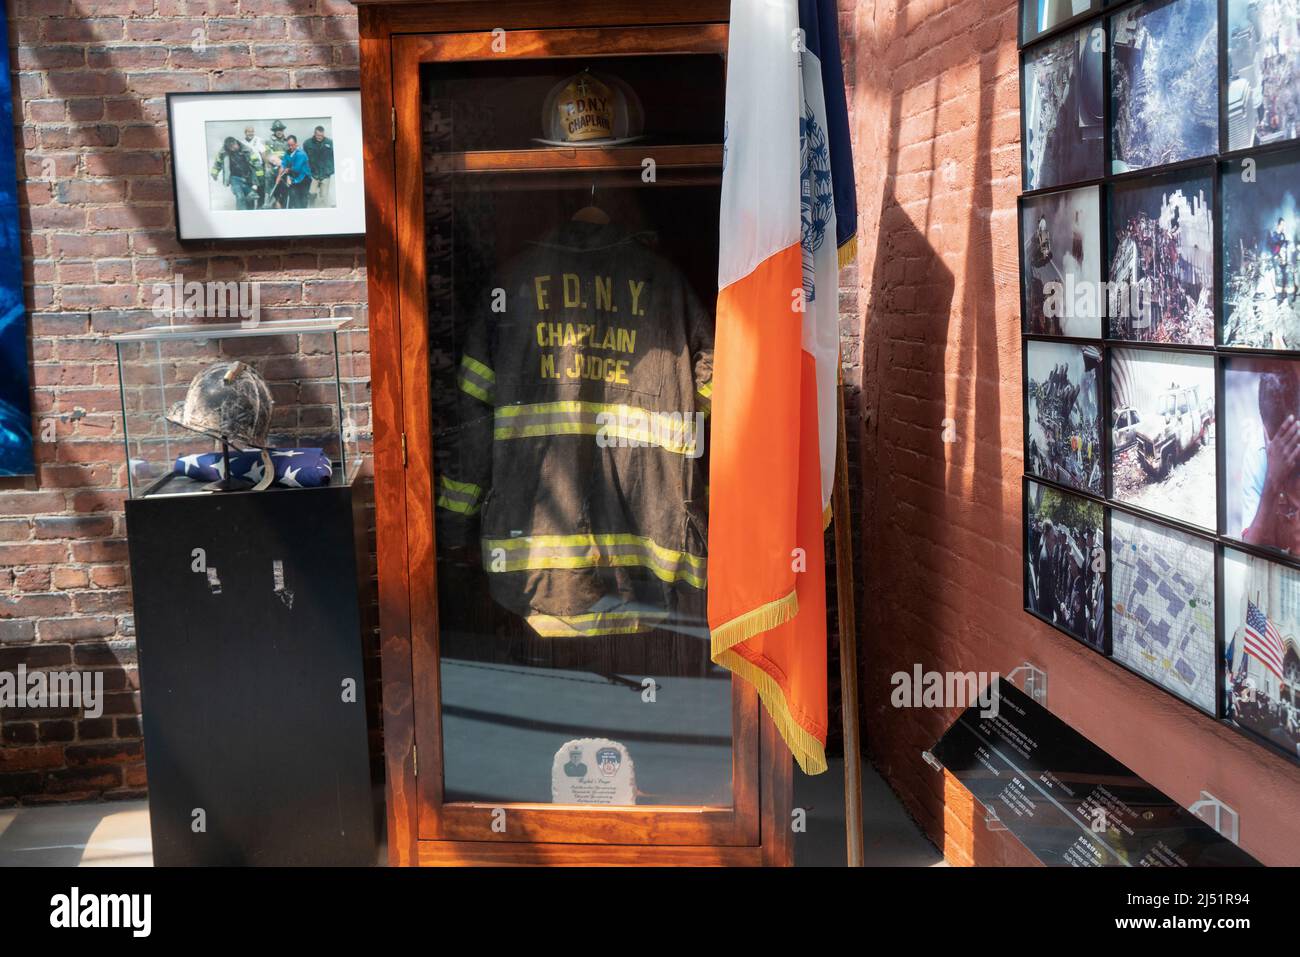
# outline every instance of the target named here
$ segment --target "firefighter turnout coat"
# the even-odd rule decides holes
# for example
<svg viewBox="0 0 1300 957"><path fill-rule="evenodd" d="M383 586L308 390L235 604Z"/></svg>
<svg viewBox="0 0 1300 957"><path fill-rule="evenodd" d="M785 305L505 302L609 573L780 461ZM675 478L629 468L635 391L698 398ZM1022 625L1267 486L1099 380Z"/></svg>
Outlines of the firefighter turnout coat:
<svg viewBox="0 0 1300 957"><path fill-rule="evenodd" d="M678 622L704 626L707 523L705 436L712 372L712 321L678 269L620 226L573 221L532 243L502 272L470 323L458 371L460 424L448 466L437 478L437 507L468 523L477 521L482 563L494 601L522 617L542 637L634 634Z"/></svg>

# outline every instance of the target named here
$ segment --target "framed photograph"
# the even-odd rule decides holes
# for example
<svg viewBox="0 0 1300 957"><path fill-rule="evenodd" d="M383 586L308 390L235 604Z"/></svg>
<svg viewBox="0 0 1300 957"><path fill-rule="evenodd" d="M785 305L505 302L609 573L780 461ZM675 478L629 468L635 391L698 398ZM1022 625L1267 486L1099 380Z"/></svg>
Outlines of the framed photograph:
<svg viewBox="0 0 1300 957"><path fill-rule="evenodd" d="M1147 0L1110 16L1110 91L1112 115L1111 169L1116 173L1175 163L1216 153L1218 147L1219 129L1217 0Z"/></svg>
<svg viewBox="0 0 1300 957"><path fill-rule="evenodd" d="M1116 349L1111 351L1111 498L1172 519L1211 530L1216 526L1215 373L1213 356L1142 349Z"/></svg>
<svg viewBox="0 0 1300 957"><path fill-rule="evenodd" d="M1225 357L1223 375L1225 431L1224 484L1224 535L1254 546L1300 557L1300 360L1272 358Z"/></svg>
<svg viewBox="0 0 1300 957"><path fill-rule="evenodd" d="M1037 190L1099 178L1104 172L1104 138L1102 53L1105 38L1086 25L1024 51L1022 70L1022 101L1024 185L1026 190Z"/></svg>
<svg viewBox="0 0 1300 957"><path fill-rule="evenodd" d="M1223 564L1224 704L1224 717L1230 724L1264 740L1294 760L1300 760L1300 571L1232 548L1225 548Z"/></svg>
<svg viewBox="0 0 1300 957"><path fill-rule="evenodd" d="M1107 298L1109 335L1116 339L1171 344L1212 346L1214 342L1214 269L1213 176L1209 166L1202 172L1183 173L1109 185L1109 268Z"/></svg>
<svg viewBox="0 0 1300 957"><path fill-rule="evenodd" d="M1028 479L1024 490L1026 550L1025 586L1026 610L1096 650L1104 652L1105 633L1104 559L1104 509L1099 503Z"/></svg>
<svg viewBox="0 0 1300 957"><path fill-rule="evenodd" d="M167 95L178 239L257 239L361 234L365 231L360 96L357 90L303 90L270 92L173 94Z"/></svg>
<svg viewBox="0 0 1300 957"><path fill-rule="evenodd" d="M1101 278L1101 186L1089 186L1066 191L1027 197L1021 202L1021 265L1024 329L1029 334L1098 339L1102 337L1101 318L1104 312Z"/></svg>
<svg viewBox="0 0 1300 957"><path fill-rule="evenodd" d="M1291 150L1221 163L1219 185L1222 208L1222 282L1223 296L1221 341L1224 346L1282 351L1300 349L1300 280L1297 276L1300 223L1297 216L1300 193L1300 153Z"/></svg>
<svg viewBox="0 0 1300 957"><path fill-rule="evenodd" d="M1212 716L1216 713L1217 676L1215 594L1216 574L1214 542L1119 511L1111 514L1109 567L1111 575L1111 656L1128 668Z"/></svg>
<svg viewBox="0 0 1300 957"><path fill-rule="evenodd" d="M1295 0L1226 0L1227 22L1226 149L1230 151L1296 139L1300 132L1300 4Z"/></svg>
<svg viewBox="0 0 1300 957"><path fill-rule="evenodd" d="M1021 0L1021 44L1027 44L1046 33L1072 20L1098 8L1098 0Z"/></svg>
<svg viewBox="0 0 1300 957"><path fill-rule="evenodd" d="M1102 420L1100 385L1102 359L1100 346L1038 341L1026 342L1026 408L1028 414L1026 460L1029 473L1100 497L1103 493Z"/></svg>

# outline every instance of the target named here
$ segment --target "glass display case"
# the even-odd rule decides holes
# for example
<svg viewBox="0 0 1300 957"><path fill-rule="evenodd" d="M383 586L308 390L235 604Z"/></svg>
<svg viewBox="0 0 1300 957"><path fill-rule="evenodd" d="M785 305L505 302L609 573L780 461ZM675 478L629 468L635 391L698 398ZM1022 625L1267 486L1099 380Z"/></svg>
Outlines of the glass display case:
<svg viewBox="0 0 1300 957"><path fill-rule="evenodd" d="M704 594L707 523L707 416L717 264L717 233L697 226L717 220L721 172L715 163L682 169L673 162L681 149L719 149L722 135L722 55L665 53L640 56L427 63L421 68L425 216L430 402L435 476L444 800L732 807L731 674L710 661ZM603 167L550 169L557 161L580 157Z"/></svg>
<svg viewBox="0 0 1300 957"><path fill-rule="evenodd" d="M707 617L709 417L724 130L726 3L658 7L653 23L626 12L507 4L510 10L448 12L442 5L396 4L362 11L364 104L367 124L392 121L394 132L367 155L368 259L375 391L376 423L376 520L384 659L390 861L428 864L511 863L763 864L789 862L790 759L752 689L712 662ZM487 19L505 14L514 27L505 32Z"/></svg>
<svg viewBox="0 0 1300 957"><path fill-rule="evenodd" d="M111 337L116 348L123 415L123 438L131 497L208 493L220 491L351 485L370 449L369 390L366 330L349 317L331 318L158 326Z"/></svg>

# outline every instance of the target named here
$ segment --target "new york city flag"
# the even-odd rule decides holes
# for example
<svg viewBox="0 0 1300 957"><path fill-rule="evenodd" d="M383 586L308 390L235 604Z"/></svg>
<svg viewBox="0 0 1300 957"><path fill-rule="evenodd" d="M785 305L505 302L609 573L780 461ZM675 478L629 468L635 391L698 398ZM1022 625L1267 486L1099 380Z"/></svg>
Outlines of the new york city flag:
<svg viewBox="0 0 1300 957"><path fill-rule="evenodd" d="M837 434L838 268L853 257L856 209L834 0L733 0L729 40L724 171L721 200L719 294L715 343L709 539L708 600L713 659L752 684L801 768L809 774L824 772L827 725L826 619L823 532L829 519Z"/></svg>

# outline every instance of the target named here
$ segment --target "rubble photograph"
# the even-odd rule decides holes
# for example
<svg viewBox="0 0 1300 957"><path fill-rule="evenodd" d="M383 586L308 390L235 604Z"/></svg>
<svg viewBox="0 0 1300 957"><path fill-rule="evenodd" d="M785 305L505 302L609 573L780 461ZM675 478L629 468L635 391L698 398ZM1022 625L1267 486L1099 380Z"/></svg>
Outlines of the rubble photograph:
<svg viewBox="0 0 1300 957"><path fill-rule="evenodd" d="M1100 45L1094 42L1089 30L1082 27L1046 42L1025 52L1022 73L1022 87L1024 127L1023 153L1025 189L1030 191L1101 177L1104 165L1104 143L1102 62Z"/></svg>
<svg viewBox="0 0 1300 957"><path fill-rule="evenodd" d="M1204 174L1180 174L1149 182L1115 184L1110 187L1109 210L1110 243L1109 248L1108 324L1111 338L1157 343L1210 346L1214 344L1214 268L1213 183L1208 171Z"/></svg>
<svg viewBox="0 0 1300 957"><path fill-rule="evenodd" d="M1099 383L1102 365L1100 347L1037 341L1026 342L1028 439L1027 464L1029 473L1097 496L1103 494L1102 427Z"/></svg>
<svg viewBox="0 0 1300 957"><path fill-rule="evenodd" d="M1215 375L1212 356L1139 349L1117 349L1111 352L1111 498L1183 522L1212 530L1216 524Z"/></svg>
<svg viewBox="0 0 1300 957"><path fill-rule="evenodd" d="M1218 143L1217 0L1158 0L1129 7L1110 17L1110 82L1113 129L1111 155L1113 174L1174 163L1215 153Z"/></svg>
<svg viewBox="0 0 1300 957"><path fill-rule="evenodd" d="M1277 143L1297 138L1300 128L1300 2L1296 0L1227 0L1227 139L1226 150L1234 150Z"/></svg>
<svg viewBox="0 0 1300 957"><path fill-rule="evenodd" d="M1223 346L1286 351L1300 349L1300 307L1297 303L1297 249L1300 244L1300 225L1297 220L1297 196L1300 192L1300 154L1288 150L1284 155L1254 157L1250 177L1243 177L1239 163L1226 162L1221 171L1223 284L1222 339Z"/></svg>

